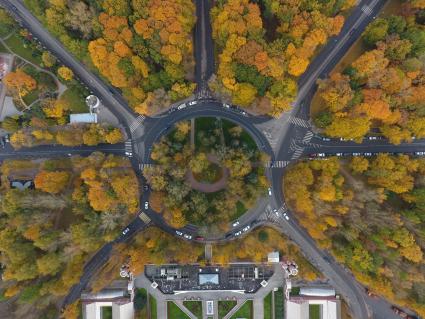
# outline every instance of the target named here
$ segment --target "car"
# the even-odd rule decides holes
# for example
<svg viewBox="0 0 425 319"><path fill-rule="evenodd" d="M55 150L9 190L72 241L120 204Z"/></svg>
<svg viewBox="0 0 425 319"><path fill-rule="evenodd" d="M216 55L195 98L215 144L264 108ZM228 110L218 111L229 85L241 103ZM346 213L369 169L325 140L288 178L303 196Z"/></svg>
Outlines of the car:
<svg viewBox="0 0 425 319"><path fill-rule="evenodd" d="M376 140L379 138L376 136L370 136L369 135L368 140Z"/></svg>
<svg viewBox="0 0 425 319"><path fill-rule="evenodd" d="M240 223L241 222L237 221L233 223L232 226L235 227L239 225Z"/></svg>
<svg viewBox="0 0 425 319"><path fill-rule="evenodd" d="M318 153L317 156L320 157L324 157L327 155L324 153Z"/></svg>
<svg viewBox="0 0 425 319"><path fill-rule="evenodd" d="M183 233L180 231L177 230L175 231L178 236L183 236Z"/></svg>
<svg viewBox="0 0 425 319"><path fill-rule="evenodd" d="M325 141L331 141L331 139L327 137L322 137L322 140Z"/></svg>
<svg viewBox="0 0 425 319"><path fill-rule="evenodd" d="M247 112L243 111L241 111L241 113L243 116L247 116L248 115Z"/></svg>
<svg viewBox="0 0 425 319"><path fill-rule="evenodd" d="M365 288L365 290L366 294L370 297L375 298L378 296L375 294L367 288Z"/></svg>
<svg viewBox="0 0 425 319"><path fill-rule="evenodd" d="M344 155L342 154L344 153L336 153L335 155L339 157Z"/></svg>
<svg viewBox="0 0 425 319"><path fill-rule="evenodd" d="M359 153L355 152L356 153L352 153L352 156L360 156L363 154Z"/></svg>
<svg viewBox="0 0 425 319"><path fill-rule="evenodd" d="M184 234L183 237L189 240L192 239L192 236L188 234Z"/></svg>
<svg viewBox="0 0 425 319"><path fill-rule="evenodd" d="M245 227L241 230L244 232L248 231L250 228L250 226L249 225Z"/></svg>
<svg viewBox="0 0 425 319"><path fill-rule="evenodd" d="M269 196L272 196L272 189L270 188L268 188L268 192Z"/></svg>
<svg viewBox="0 0 425 319"><path fill-rule="evenodd" d="M289 215L288 217L287 213L284 213L283 215L285 219L289 221Z"/></svg>
<svg viewBox="0 0 425 319"><path fill-rule="evenodd" d="M122 235L126 235L130 230L128 227L122 231Z"/></svg>
<svg viewBox="0 0 425 319"><path fill-rule="evenodd" d="M223 103L223 107L229 109L230 109L230 105L229 104Z"/></svg>
<svg viewBox="0 0 425 319"><path fill-rule="evenodd" d="M406 312L399 308L395 306L391 306L391 310L402 318L410 319L414 319L416 317L408 315Z"/></svg>
<svg viewBox="0 0 425 319"><path fill-rule="evenodd" d="M414 140L416 139L416 136L412 136L411 139Z"/></svg>
<svg viewBox="0 0 425 319"><path fill-rule="evenodd" d="M225 236L226 239L232 237L233 234L231 233L227 233Z"/></svg>
<svg viewBox="0 0 425 319"><path fill-rule="evenodd" d="M147 201L145 201L144 206L145 209L148 209L149 207L149 202Z"/></svg>
<svg viewBox="0 0 425 319"><path fill-rule="evenodd" d="M11 142L10 141L9 136L9 134L6 134L4 137L4 141L7 143Z"/></svg>
<svg viewBox="0 0 425 319"><path fill-rule="evenodd" d="M196 235L195 240L203 240L206 239L202 236L197 236Z"/></svg>
<svg viewBox="0 0 425 319"><path fill-rule="evenodd" d="M125 155L128 155L126 156L131 157L132 156L132 152L127 152L126 150Z"/></svg>
<svg viewBox="0 0 425 319"><path fill-rule="evenodd" d="M149 189L149 185L148 184L144 184L143 189L144 191L148 191Z"/></svg>
<svg viewBox="0 0 425 319"><path fill-rule="evenodd" d="M415 155L421 156L425 155L425 152L421 151L417 152L415 152Z"/></svg>
<svg viewBox="0 0 425 319"><path fill-rule="evenodd" d="M184 103L180 105L176 108L179 110L183 110L182 109L186 108L187 105Z"/></svg>
<svg viewBox="0 0 425 319"><path fill-rule="evenodd" d="M369 157L372 156L372 153L368 152L364 153L364 157L365 156Z"/></svg>
<svg viewBox="0 0 425 319"><path fill-rule="evenodd" d="M242 231L239 231L235 233L234 236L240 236L242 233Z"/></svg>
<svg viewBox="0 0 425 319"><path fill-rule="evenodd" d="M273 211L277 217L278 215L279 217L279 211L277 209L273 209L275 210Z"/></svg>
<svg viewBox="0 0 425 319"><path fill-rule="evenodd" d="M73 155L70 153L66 154L70 157Z"/></svg>
<svg viewBox="0 0 425 319"><path fill-rule="evenodd" d="M187 104L190 106L198 104L197 103L197 101L192 101Z"/></svg>
<svg viewBox="0 0 425 319"><path fill-rule="evenodd" d="M177 109L173 108L170 108L168 111L168 113L171 113L175 111Z"/></svg>

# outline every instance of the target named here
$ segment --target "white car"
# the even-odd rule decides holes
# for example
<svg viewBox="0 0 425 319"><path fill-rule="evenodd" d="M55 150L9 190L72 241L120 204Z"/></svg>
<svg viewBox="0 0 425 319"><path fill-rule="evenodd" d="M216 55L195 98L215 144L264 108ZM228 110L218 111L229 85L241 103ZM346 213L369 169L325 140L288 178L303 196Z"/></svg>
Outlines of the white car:
<svg viewBox="0 0 425 319"><path fill-rule="evenodd" d="M242 233L242 231L239 231L234 234L235 236L236 237L241 235Z"/></svg>
<svg viewBox="0 0 425 319"><path fill-rule="evenodd" d="M361 153L352 153L353 156L361 156Z"/></svg>
<svg viewBox="0 0 425 319"><path fill-rule="evenodd" d="M344 153L336 153L335 155L339 157L344 155L342 154Z"/></svg>
<svg viewBox="0 0 425 319"><path fill-rule="evenodd" d="M130 157L132 156L132 152L127 152L126 150L125 155L126 155Z"/></svg>
<svg viewBox="0 0 425 319"><path fill-rule="evenodd" d="M127 228L123 230L122 234L125 235L131 230L127 227Z"/></svg>
<svg viewBox="0 0 425 319"><path fill-rule="evenodd" d="M318 153L317 156L320 157L325 157L326 154L324 153Z"/></svg>
<svg viewBox="0 0 425 319"><path fill-rule="evenodd" d="M372 156L372 153L368 152L364 153L364 157L365 156L369 157Z"/></svg>
<svg viewBox="0 0 425 319"><path fill-rule="evenodd" d="M232 226L235 227L239 225L240 223L241 222L237 221L233 223Z"/></svg>
<svg viewBox="0 0 425 319"><path fill-rule="evenodd" d="M326 137L322 137L322 140L325 141L331 141L331 139Z"/></svg>
<svg viewBox="0 0 425 319"><path fill-rule="evenodd" d="M247 113L244 111L243 111L241 113L243 116L247 116Z"/></svg>
<svg viewBox="0 0 425 319"><path fill-rule="evenodd" d="M177 230L175 231L178 236L183 236L183 233Z"/></svg>
<svg viewBox="0 0 425 319"><path fill-rule="evenodd" d="M144 208L147 209L149 208L149 203L147 200L144 204Z"/></svg>
<svg viewBox="0 0 425 319"><path fill-rule="evenodd" d="M184 234L183 237L189 240L192 239L192 236L187 234Z"/></svg>
<svg viewBox="0 0 425 319"><path fill-rule="evenodd" d="M419 151L421 152L415 152L415 155L421 156L425 155L425 152Z"/></svg>
<svg viewBox="0 0 425 319"><path fill-rule="evenodd" d="M223 107L229 109L230 109L230 105L229 104L223 103Z"/></svg>
<svg viewBox="0 0 425 319"><path fill-rule="evenodd" d="M244 227L242 231L245 232L249 230L250 228L249 224L248 226Z"/></svg>
<svg viewBox="0 0 425 319"><path fill-rule="evenodd" d="M182 109L186 108L186 104L184 103L180 105L176 108L179 110L183 110Z"/></svg>
<svg viewBox="0 0 425 319"><path fill-rule="evenodd" d="M289 215L288 217L287 213L284 213L283 215L286 220L289 220Z"/></svg>
<svg viewBox="0 0 425 319"><path fill-rule="evenodd" d="M271 188L268 188L268 192L269 196L272 196L272 192Z"/></svg>
<svg viewBox="0 0 425 319"><path fill-rule="evenodd" d="M279 217L279 213L277 209L273 209L275 210L273 211L277 217L278 215Z"/></svg>
<svg viewBox="0 0 425 319"><path fill-rule="evenodd" d="M192 101L187 104L190 106L197 104L197 101Z"/></svg>

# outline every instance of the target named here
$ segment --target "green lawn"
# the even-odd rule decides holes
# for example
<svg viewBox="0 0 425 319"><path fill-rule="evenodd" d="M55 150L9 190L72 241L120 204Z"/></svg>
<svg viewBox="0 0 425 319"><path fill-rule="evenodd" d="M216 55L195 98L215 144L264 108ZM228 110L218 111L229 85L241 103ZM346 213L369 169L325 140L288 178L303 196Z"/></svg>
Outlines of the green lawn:
<svg viewBox="0 0 425 319"><path fill-rule="evenodd" d="M242 306L239 310L238 309L231 318L232 319L242 318L249 319L253 319L253 304L252 300L247 300Z"/></svg>
<svg viewBox="0 0 425 319"><path fill-rule="evenodd" d="M240 136L240 138L241 142L247 145L249 150L250 149L256 151L258 148L255 142L252 137L251 137L247 131L243 130ZM223 133L225 138L226 144L226 146L231 139L232 141L232 137L229 131L229 130L238 125L228 121L224 120L222 121L223 125Z"/></svg>
<svg viewBox="0 0 425 319"><path fill-rule="evenodd" d="M85 88L78 86L82 86L80 84L78 84L73 85L69 85L67 90L62 94L62 98L68 101L69 104L71 109L71 113L84 113L89 111L89 110L85 102L85 98L87 97L88 93L89 92L86 92Z"/></svg>
<svg viewBox="0 0 425 319"><path fill-rule="evenodd" d="M4 47L2 43L0 43L0 53L9 53L9 51Z"/></svg>
<svg viewBox="0 0 425 319"><path fill-rule="evenodd" d="M321 305L314 304L310 304L309 307L309 318L312 319L321 319Z"/></svg>
<svg viewBox="0 0 425 319"><path fill-rule="evenodd" d="M275 319L283 319L284 317L284 297L283 288L279 288L278 291L274 292L275 296Z"/></svg>
<svg viewBox="0 0 425 319"><path fill-rule="evenodd" d="M155 298L151 295L149 295L150 313L150 319L157 319L157 303Z"/></svg>
<svg viewBox="0 0 425 319"><path fill-rule="evenodd" d="M167 318L170 319L190 319L190 317L185 314L174 302L170 301L168 302L167 303Z"/></svg>
<svg viewBox="0 0 425 319"><path fill-rule="evenodd" d="M272 292L273 294L272 290L264 299L264 319L272 319Z"/></svg>
<svg viewBox="0 0 425 319"><path fill-rule="evenodd" d="M110 306L102 306L101 309L102 310L101 313L101 318L104 319L112 319L112 307Z"/></svg>
<svg viewBox="0 0 425 319"><path fill-rule="evenodd" d="M28 106L33 102L38 99L39 93L40 95L40 90L36 89L30 92L22 98L23 100L27 105Z"/></svg>
<svg viewBox="0 0 425 319"><path fill-rule="evenodd" d="M202 317L202 302L200 301L183 301L184 306L189 310L199 319L203 318Z"/></svg>
<svg viewBox="0 0 425 319"><path fill-rule="evenodd" d="M236 204L236 212L231 216L231 220L235 220L237 219L244 214L247 210L243 203L239 201Z"/></svg>
<svg viewBox="0 0 425 319"><path fill-rule="evenodd" d="M219 319L223 318L230 310L234 308L237 303L236 301L218 301L218 311Z"/></svg>
<svg viewBox="0 0 425 319"><path fill-rule="evenodd" d="M28 47L24 47L24 45L20 37L19 37L16 33L11 36L5 41L8 46L13 52L31 62L35 64L40 65L42 61L41 60L41 56L36 53L35 51Z"/></svg>

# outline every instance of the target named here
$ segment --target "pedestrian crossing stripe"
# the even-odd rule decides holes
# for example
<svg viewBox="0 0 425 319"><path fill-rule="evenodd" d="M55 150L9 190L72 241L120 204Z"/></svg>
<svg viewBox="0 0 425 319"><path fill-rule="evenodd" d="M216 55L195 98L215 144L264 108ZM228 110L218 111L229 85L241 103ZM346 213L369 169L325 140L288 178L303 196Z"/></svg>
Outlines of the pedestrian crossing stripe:
<svg viewBox="0 0 425 319"><path fill-rule="evenodd" d="M309 143L314 135L314 133L310 131L308 131L304 137L302 141L304 143Z"/></svg>
<svg viewBox="0 0 425 319"><path fill-rule="evenodd" d="M146 224L147 224L152 220L145 214L147 213L142 212L139 214L139 218Z"/></svg>
<svg viewBox="0 0 425 319"><path fill-rule="evenodd" d="M126 141L125 142L125 151L128 152L132 152L132 143L131 139Z"/></svg>
<svg viewBox="0 0 425 319"><path fill-rule="evenodd" d="M370 15L372 12L372 10L369 6L365 5L364 5L361 10L367 15Z"/></svg>
<svg viewBox="0 0 425 319"><path fill-rule="evenodd" d="M130 130L132 133L141 125L145 118L145 116L144 115L140 115L131 123L130 128Z"/></svg>
<svg viewBox="0 0 425 319"><path fill-rule="evenodd" d="M309 122L305 120L299 118L293 117L289 117L289 122L295 125L301 126L302 127L309 128L310 126Z"/></svg>
<svg viewBox="0 0 425 319"><path fill-rule="evenodd" d="M288 161L270 161L266 163L266 167L271 168L283 168L287 166L290 162Z"/></svg>
<svg viewBox="0 0 425 319"><path fill-rule="evenodd" d="M305 148L301 147L298 146L295 151L291 159L293 160L298 159L301 155L303 153L304 149Z"/></svg>
<svg viewBox="0 0 425 319"><path fill-rule="evenodd" d="M139 163L139 168L142 172L144 169L144 168L151 167L153 167L153 164L147 163Z"/></svg>

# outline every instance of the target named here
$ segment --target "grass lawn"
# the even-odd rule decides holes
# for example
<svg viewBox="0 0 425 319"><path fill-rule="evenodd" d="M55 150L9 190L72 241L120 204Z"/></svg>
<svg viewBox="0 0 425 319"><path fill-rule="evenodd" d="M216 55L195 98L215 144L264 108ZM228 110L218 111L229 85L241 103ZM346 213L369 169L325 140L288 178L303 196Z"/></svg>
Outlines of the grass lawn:
<svg viewBox="0 0 425 319"><path fill-rule="evenodd" d="M40 90L36 89L30 92L26 95L23 98L23 100L28 106L33 102L38 99L39 93L40 95Z"/></svg>
<svg viewBox="0 0 425 319"><path fill-rule="evenodd" d="M290 290L290 295L293 296L298 296L300 292L300 287L292 287L291 292Z"/></svg>
<svg viewBox="0 0 425 319"><path fill-rule="evenodd" d="M149 295L150 313L150 319L157 319L157 303L155 298L151 295Z"/></svg>
<svg viewBox="0 0 425 319"><path fill-rule="evenodd" d="M168 302L167 303L167 318L170 319L190 319L190 317L185 314L174 302L170 301Z"/></svg>
<svg viewBox="0 0 425 319"><path fill-rule="evenodd" d="M246 208L242 202L238 201L236 204L236 213L231 216L231 220L235 220L237 219L245 213L247 209Z"/></svg>
<svg viewBox="0 0 425 319"><path fill-rule="evenodd" d="M69 104L71 109L71 113L84 113L89 111L89 110L85 102L85 98L87 97L87 93L84 88L79 88L78 85L72 85L68 87L68 88L62 95L61 97L66 100Z"/></svg>
<svg viewBox="0 0 425 319"><path fill-rule="evenodd" d="M272 292L273 294L272 290L264 299L264 319L272 319Z"/></svg>
<svg viewBox="0 0 425 319"><path fill-rule="evenodd" d="M19 37L16 33L12 35L5 41L7 45L13 52L31 62L35 64L40 65L42 61L41 60L41 56L35 54L33 50L27 47L24 47L24 45L20 37Z"/></svg>
<svg viewBox="0 0 425 319"><path fill-rule="evenodd" d="M0 43L0 53L9 53L9 51L4 47L2 43Z"/></svg>
<svg viewBox="0 0 425 319"><path fill-rule="evenodd" d="M112 319L112 307L110 306L102 306L101 309L102 310L101 313L101 318L104 319Z"/></svg>
<svg viewBox="0 0 425 319"><path fill-rule="evenodd" d="M223 318L230 310L234 308L237 303L236 301L218 301L218 311L219 319Z"/></svg>
<svg viewBox="0 0 425 319"><path fill-rule="evenodd" d="M203 318L202 317L202 302L200 301L183 301L184 306L189 310L199 319Z"/></svg>
<svg viewBox="0 0 425 319"><path fill-rule="evenodd" d="M240 139L242 143L246 144L250 150L256 150L258 149L257 145L253 139L249 134L247 131L243 130L241 134L239 139ZM232 139L232 137L229 131L229 130L238 125L228 121L224 120L222 121L223 125L223 132L226 144L227 145Z"/></svg>
<svg viewBox="0 0 425 319"><path fill-rule="evenodd" d="M251 319L253 318L253 304L252 300L247 300L238 311L237 310L231 318L232 319L242 318Z"/></svg>
<svg viewBox="0 0 425 319"><path fill-rule="evenodd" d="M283 288L279 288L275 293L274 291L275 297L275 319L283 319L284 317L284 297Z"/></svg>
<svg viewBox="0 0 425 319"><path fill-rule="evenodd" d="M315 304L310 304L309 307L309 318L312 319L321 319L321 305Z"/></svg>

